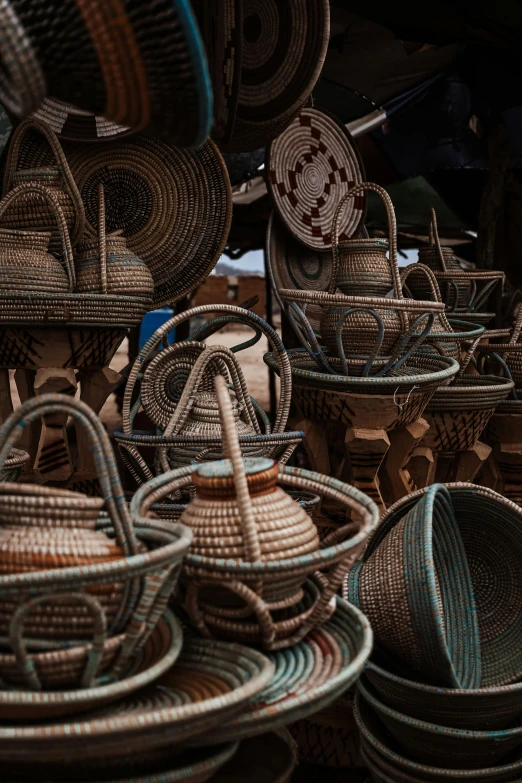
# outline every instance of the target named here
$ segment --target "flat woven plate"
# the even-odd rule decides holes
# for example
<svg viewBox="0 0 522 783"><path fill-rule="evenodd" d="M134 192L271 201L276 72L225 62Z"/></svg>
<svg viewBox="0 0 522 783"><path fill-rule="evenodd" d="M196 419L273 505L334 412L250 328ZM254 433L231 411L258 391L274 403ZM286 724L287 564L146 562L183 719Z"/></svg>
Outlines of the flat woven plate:
<svg viewBox="0 0 522 783"><path fill-rule="evenodd" d="M331 232L333 218L341 197L354 185L365 180L363 165L354 141L345 126L332 115L322 110L305 107L290 125L268 148L266 166L268 187L279 215L292 235L309 248L320 251L330 250L332 245ZM340 242L354 236L364 218L366 201L363 195L357 195L346 205L340 225Z"/></svg>
<svg viewBox="0 0 522 783"><path fill-rule="evenodd" d="M243 0L243 32L241 66L241 79L234 131L226 150L239 152L258 149L265 146L285 129L306 102L320 74L327 50L330 30L329 0Z"/></svg>
<svg viewBox="0 0 522 783"><path fill-rule="evenodd" d="M258 651L237 644L211 641L191 637L186 639L181 655L173 668L152 685L113 705L75 718L68 723L14 724L9 725L4 721L0 727L0 757L1 761L54 762L66 758L72 761L107 756L114 758L125 758L133 746L144 752L182 742L205 731L212 731L215 726L230 718L267 686L274 674L274 664Z"/></svg>
<svg viewBox="0 0 522 783"><path fill-rule="evenodd" d="M275 666L275 673L269 685L235 719L196 739L197 744L224 742L231 738L240 739L285 725L312 714L328 706L358 678L372 649L373 636L368 620L361 612L338 596L335 613L327 623L313 632L304 640L295 646L267 654Z"/></svg>
<svg viewBox="0 0 522 783"><path fill-rule="evenodd" d="M89 144L64 143L63 148L85 205L88 226L96 232L98 217L98 183L104 183L107 232L122 229L129 248L149 266L155 282L153 302L155 308L176 302L200 284L215 266L227 241L232 215L232 194L226 166L215 144L209 141L197 150L182 150L158 140L139 135L96 146ZM32 168L46 165L49 161L47 148L29 133L20 153L19 168Z"/></svg>

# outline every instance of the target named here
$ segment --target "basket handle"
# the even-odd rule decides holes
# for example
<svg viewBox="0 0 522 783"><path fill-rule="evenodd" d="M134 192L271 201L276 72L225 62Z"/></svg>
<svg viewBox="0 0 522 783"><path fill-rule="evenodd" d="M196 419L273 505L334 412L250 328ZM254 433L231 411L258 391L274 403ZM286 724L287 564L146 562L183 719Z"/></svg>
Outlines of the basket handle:
<svg viewBox="0 0 522 783"><path fill-rule="evenodd" d="M522 328L522 302L521 302L516 320L515 321L509 342L512 344L514 344L518 342Z"/></svg>
<svg viewBox="0 0 522 783"><path fill-rule="evenodd" d="M251 562L261 561L261 550L253 508L249 492L244 463L239 443L239 438L235 422L227 384L223 376L217 375L214 381L218 402L223 438L223 454L231 460L236 490L237 502L243 533L246 559Z"/></svg>
<svg viewBox="0 0 522 783"><path fill-rule="evenodd" d="M107 622L104 610L94 596L87 593L71 592L73 593L45 593L27 601L19 606L12 617L9 627L9 642L27 686L32 690L41 691L42 685L32 658L27 652L26 645L23 638L23 628L29 612L39 604L57 599L59 604L60 599L73 600L83 604L90 610L94 622L92 645L87 655L87 660L80 684L80 688L89 688L94 685L96 676L103 657L104 645L107 635Z"/></svg>
<svg viewBox="0 0 522 783"><path fill-rule="evenodd" d="M342 312L337 322L335 337L338 354L341 361L343 375L349 376L349 370L347 360L345 354L342 336L343 327L347 317L355 312L360 313L366 313L374 318L377 324L378 330L377 336L374 348L367 361L363 370L363 377L368 377L373 364L380 352L384 338L385 330L383 320L375 310L371 308L359 308L349 307Z"/></svg>
<svg viewBox="0 0 522 783"><path fill-rule="evenodd" d="M69 280L69 293L73 292L76 285L76 277L71 242L66 221L62 209L56 196L51 189L37 183L23 183L14 188L4 197L0 203L0 221L10 206L17 200L28 193L37 193L46 200L54 213L62 244L65 269Z"/></svg>
<svg viewBox="0 0 522 783"><path fill-rule="evenodd" d="M426 278L430 288L433 299L435 302L442 303L442 299L438 283L434 273L428 266L418 262L409 265L401 271L401 276L402 286L404 286L411 273L421 272ZM438 314L440 320L442 324L447 330L449 332L453 331L444 310Z"/></svg>
<svg viewBox="0 0 522 783"><path fill-rule="evenodd" d="M79 242L83 234L86 222L84 205L79 191L58 138L52 129L43 121L33 117L28 117L14 130L8 152L3 194L4 195L12 189L12 183L14 175L18 169L19 156L23 141L28 132L32 130L40 133L47 142L55 159L75 208L75 224L72 232L75 244Z"/></svg>
<svg viewBox="0 0 522 783"><path fill-rule="evenodd" d="M101 181L98 186L98 221L99 243L100 271L100 277L101 293L106 295L108 290L107 279L106 235L106 219L105 202L104 187Z"/></svg>
<svg viewBox="0 0 522 783"><path fill-rule="evenodd" d="M437 250L443 273L447 271L446 265L440 242L437 223L436 212L432 206L430 215L429 234L429 243L431 247L435 247Z"/></svg>
<svg viewBox="0 0 522 783"><path fill-rule="evenodd" d="M25 402L7 418L0 428L0 473L3 468L12 448L18 441L29 425L47 415L57 413L70 415L85 428L106 507L109 515L113 523L117 542L127 556L132 555L137 552L137 541L133 522L127 505L113 451L109 438L102 423L89 406L81 401L77 401L63 394L54 393L33 397ZM4 484L4 489L10 485ZM12 485L13 491L17 485Z"/></svg>
<svg viewBox="0 0 522 783"><path fill-rule="evenodd" d="M392 202L386 190L376 183L364 182L355 185L341 198L335 212L332 224L332 250L333 264L332 277L328 293L334 293L339 269L339 245L340 223L343 212L348 201L360 192L369 191L375 192L382 198L387 212L389 231L389 262L392 275L395 297L401 299L403 298L397 258L397 239L396 218Z"/></svg>

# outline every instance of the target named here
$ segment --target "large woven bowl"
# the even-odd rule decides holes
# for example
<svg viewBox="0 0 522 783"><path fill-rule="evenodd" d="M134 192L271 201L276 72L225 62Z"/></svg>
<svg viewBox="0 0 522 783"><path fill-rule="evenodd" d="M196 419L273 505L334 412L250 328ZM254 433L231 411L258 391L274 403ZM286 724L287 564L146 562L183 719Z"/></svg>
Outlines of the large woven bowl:
<svg viewBox="0 0 522 783"><path fill-rule="evenodd" d="M372 774L376 770L387 777L395 783L421 783L459 780L476 783L483 781L494 783L518 781L522 779L522 756L517 752L515 760L504 764L475 769L457 769L449 767L451 760L446 758L446 766L433 766L416 761L406 752L401 747L386 728L375 710L357 693L355 698L354 715L358 727L361 733L361 748L367 762L370 762Z"/></svg>
<svg viewBox="0 0 522 783"><path fill-rule="evenodd" d="M492 490L474 485L459 482L446 485L452 500L469 567L478 614L482 660L481 688L518 682L522 678L522 606L520 598L522 594L522 508ZM389 532L419 500L427 490L422 489L402 499L386 511L364 554L364 559L368 558Z"/></svg>
<svg viewBox="0 0 522 783"><path fill-rule="evenodd" d="M347 577L347 598L368 615L378 643L419 672L443 686L469 688L478 687L481 680L481 659L477 614L466 555L448 491L440 484L429 488L417 503L411 507L370 552L366 552L363 561L354 565Z"/></svg>
<svg viewBox="0 0 522 783"><path fill-rule="evenodd" d="M422 720L456 728L477 729L500 729L508 727L522 712L522 683L487 688L469 689L444 688L409 679L396 672L387 656L374 656L375 660L368 661L365 671L366 678L371 683L382 702L391 708Z"/></svg>
<svg viewBox="0 0 522 783"><path fill-rule="evenodd" d="M493 731L489 730L477 731L447 727L412 718L389 708L380 701L367 681L362 677L357 685L361 697L378 713L379 717L391 733L412 758L437 766L449 765L459 769L479 769L497 764L512 751L522 746L522 723L518 722L508 729Z"/></svg>

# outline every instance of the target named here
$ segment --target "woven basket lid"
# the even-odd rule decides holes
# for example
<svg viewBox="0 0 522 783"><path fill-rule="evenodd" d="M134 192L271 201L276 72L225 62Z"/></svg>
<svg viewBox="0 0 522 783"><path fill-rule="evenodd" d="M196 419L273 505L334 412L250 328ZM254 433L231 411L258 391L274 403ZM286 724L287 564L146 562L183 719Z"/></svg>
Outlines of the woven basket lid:
<svg viewBox="0 0 522 783"><path fill-rule="evenodd" d="M341 197L354 185L365 180L363 165L355 144L346 127L330 113L314 108L305 108L286 130L268 148L266 165L268 186L278 213L293 236L309 248L321 251L331 250L332 245L331 232L333 219ZM339 240L343 241L353 236L364 219L366 198L362 195L354 197L347 205L341 222Z"/></svg>
<svg viewBox="0 0 522 783"><path fill-rule="evenodd" d="M232 214L231 188L225 164L215 144L209 141L197 150L182 150L157 139L134 134L134 136L98 146L65 142L63 148L86 209L87 229L96 234L98 219L98 184L104 184L107 232L122 229L129 249L147 264L153 276L155 287L153 302L155 308L178 301L204 280L218 261L228 237ZM20 166L28 168L47 164L49 152L32 133L20 151Z"/></svg>
<svg viewBox="0 0 522 783"><path fill-rule="evenodd" d="M227 151L238 152L258 149L265 146L285 129L306 102L320 74L327 50L329 37L329 0L243 0L243 26L241 64L241 80L233 135L226 147Z"/></svg>
<svg viewBox="0 0 522 783"><path fill-rule="evenodd" d="M47 85L47 94L67 105L73 105L118 124L131 127L138 131L148 128L181 146L200 146L209 135L212 118L212 90L203 43L189 0L128 0L116 3L105 0L48 0L43 4L30 0L24 0L16 5L19 21L36 53L36 63Z"/></svg>
<svg viewBox="0 0 522 783"><path fill-rule="evenodd" d="M214 98L214 121L211 138L226 145L230 140L234 127L241 77L241 56L243 41L243 0L191 0L199 25L206 51Z"/></svg>

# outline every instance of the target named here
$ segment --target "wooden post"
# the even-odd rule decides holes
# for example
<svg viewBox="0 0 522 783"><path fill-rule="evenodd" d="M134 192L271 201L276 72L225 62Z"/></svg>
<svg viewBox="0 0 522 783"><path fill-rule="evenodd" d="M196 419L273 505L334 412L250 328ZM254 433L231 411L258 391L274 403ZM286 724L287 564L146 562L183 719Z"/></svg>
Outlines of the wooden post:
<svg viewBox="0 0 522 783"><path fill-rule="evenodd" d="M411 476L406 468L413 451L417 447L428 430L430 425L425 419L420 418L415 422L388 433L390 446L381 470L381 476L383 487L383 493L385 487L389 496L387 500L392 503L410 493L417 488Z"/></svg>
<svg viewBox="0 0 522 783"><path fill-rule="evenodd" d="M451 480L454 481L468 482L472 483L481 467L491 454L492 448L479 440L476 444L466 451L456 452L455 459Z"/></svg>
<svg viewBox="0 0 522 783"><path fill-rule="evenodd" d="M348 427L345 438L345 445L347 453L347 461L351 466L352 482L356 488L368 494L376 503L383 512L386 508L380 490L378 471L390 447L390 441L385 430L381 429L372 430L355 427Z"/></svg>
<svg viewBox="0 0 522 783"><path fill-rule="evenodd" d="M45 417L42 426L38 451L35 463L35 470L40 473L44 481L66 481L73 471L66 430L66 426L68 417L67 413L56 413ZM36 372L34 387L36 396L48 393L59 393L74 396L77 389L77 384L74 370L53 368L51 369L41 369Z"/></svg>
<svg viewBox="0 0 522 783"><path fill-rule="evenodd" d="M435 478L436 464L435 456L432 450L427 447L419 446L413 450L412 455L408 463L407 468L409 474L416 487L420 489L430 485L434 482Z"/></svg>
<svg viewBox="0 0 522 783"><path fill-rule="evenodd" d="M5 421L13 411L13 407L11 395L9 371L8 369L0 369L0 423Z"/></svg>

